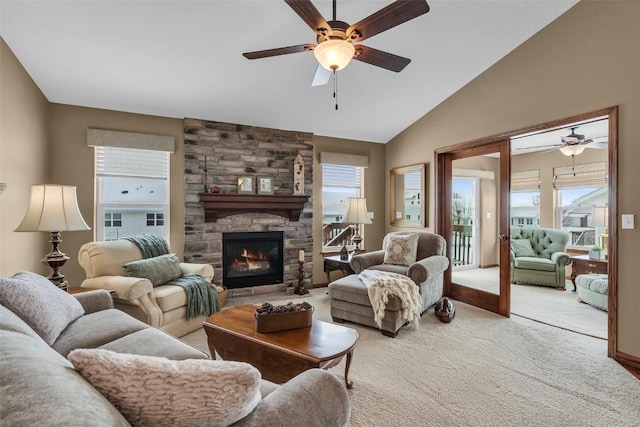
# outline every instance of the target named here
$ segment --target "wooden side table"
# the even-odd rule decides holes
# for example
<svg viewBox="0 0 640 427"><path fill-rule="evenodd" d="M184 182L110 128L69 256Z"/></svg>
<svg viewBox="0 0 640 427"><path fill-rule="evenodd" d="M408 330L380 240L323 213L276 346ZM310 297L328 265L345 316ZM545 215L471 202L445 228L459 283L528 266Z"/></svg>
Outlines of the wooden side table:
<svg viewBox="0 0 640 427"><path fill-rule="evenodd" d="M574 293L576 290L575 278L581 274L608 274L608 263L607 259L599 260L590 259L588 255L571 256L572 262L572 267L571 280L574 286Z"/></svg>
<svg viewBox="0 0 640 427"><path fill-rule="evenodd" d="M339 255L332 256L328 256L324 257L324 271L327 275L328 283L330 282L330 271L341 271L345 275L355 274L351 267L349 263L352 257L351 253L347 260L342 260Z"/></svg>

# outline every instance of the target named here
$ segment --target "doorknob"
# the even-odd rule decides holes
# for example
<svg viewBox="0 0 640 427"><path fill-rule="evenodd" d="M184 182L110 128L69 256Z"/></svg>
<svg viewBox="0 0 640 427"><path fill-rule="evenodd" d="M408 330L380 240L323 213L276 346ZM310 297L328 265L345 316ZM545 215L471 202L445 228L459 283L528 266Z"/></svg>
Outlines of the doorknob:
<svg viewBox="0 0 640 427"><path fill-rule="evenodd" d="M507 236L505 234L502 234L498 235L498 237L500 241L504 241L507 240Z"/></svg>

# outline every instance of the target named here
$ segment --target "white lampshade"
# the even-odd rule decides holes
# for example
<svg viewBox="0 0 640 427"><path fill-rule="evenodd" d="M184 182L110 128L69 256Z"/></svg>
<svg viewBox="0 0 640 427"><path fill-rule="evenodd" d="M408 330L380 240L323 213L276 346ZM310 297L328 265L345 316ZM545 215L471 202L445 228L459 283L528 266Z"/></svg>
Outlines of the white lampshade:
<svg viewBox="0 0 640 427"><path fill-rule="evenodd" d="M566 156L573 156L581 154L585 149L586 145L582 144L579 144L575 145L567 145L560 148L558 149Z"/></svg>
<svg viewBox="0 0 640 427"><path fill-rule="evenodd" d="M343 218L342 223L353 224L370 224L373 222L369 219L365 198L347 198L347 204Z"/></svg>
<svg viewBox="0 0 640 427"><path fill-rule="evenodd" d="M88 230L90 229L84 220L81 214L77 203L76 186L54 185L46 184L44 185L33 185L31 189L30 203L26 214L22 221L15 231L45 231L52 232L65 231Z"/></svg>
<svg viewBox="0 0 640 427"><path fill-rule="evenodd" d="M314 49L314 55L321 66L326 69L332 71L340 70L346 67L355 54L355 48L351 43L344 40L336 39L332 39L319 43Z"/></svg>

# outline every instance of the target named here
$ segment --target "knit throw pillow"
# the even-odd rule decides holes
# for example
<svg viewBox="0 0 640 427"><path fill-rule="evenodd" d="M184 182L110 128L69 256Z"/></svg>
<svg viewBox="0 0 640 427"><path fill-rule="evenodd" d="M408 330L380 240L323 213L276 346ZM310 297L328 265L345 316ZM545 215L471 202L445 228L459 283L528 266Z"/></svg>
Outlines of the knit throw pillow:
<svg viewBox="0 0 640 427"><path fill-rule="evenodd" d="M384 254L383 263L408 266L416 262L416 256L419 236L416 232L409 234L391 234L387 236L386 243L384 248Z"/></svg>
<svg viewBox="0 0 640 427"><path fill-rule="evenodd" d="M62 332L70 323L84 314L84 309L76 298L55 286L51 281L40 275L29 272L20 272L9 278L0 278L0 303L22 319L49 345L53 344Z"/></svg>
<svg viewBox="0 0 640 427"><path fill-rule="evenodd" d="M129 262L123 265L129 277L148 278L154 287L165 284L182 276L182 272L179 259L175 254L168 254Z"/></svg>
<svg viewBox="0 0 640 427"><path fill-rule="evenodd" d="M257 369L246 363L240 362L192 359L176 361L158 357L123 354L101 349L76 349L67 356L78 372L112 403L133 426L179 426L183 427L198 426L227 426L245 417L255 408L261 399L260 389L261 375Z"/></svg>

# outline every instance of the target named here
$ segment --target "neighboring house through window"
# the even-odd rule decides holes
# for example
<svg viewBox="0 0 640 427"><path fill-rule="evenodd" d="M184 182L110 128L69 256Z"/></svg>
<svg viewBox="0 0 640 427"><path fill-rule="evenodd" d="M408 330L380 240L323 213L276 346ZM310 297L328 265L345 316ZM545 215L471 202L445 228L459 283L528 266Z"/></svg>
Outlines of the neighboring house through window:
<svg viewBox="0 0 640 427"><path fill-rule="evenodd" d="M601 162L554 168L554 188L556 192L557 203L556 220L556 227L569 232L571 236L569 245L574 246L592 246L597 244L599 235L604 233L605 224L598 224L594 219L595 208L606 208L608 199L607 162Z"/></svg>
<svg viewBox="0 0 640 427"><path fill-rule="evenodd" d="M511 175L511 186L510 203L511 225L518 226L532 226L539 227L540 219L540 174L539 170L513 172Z"/></svg>

